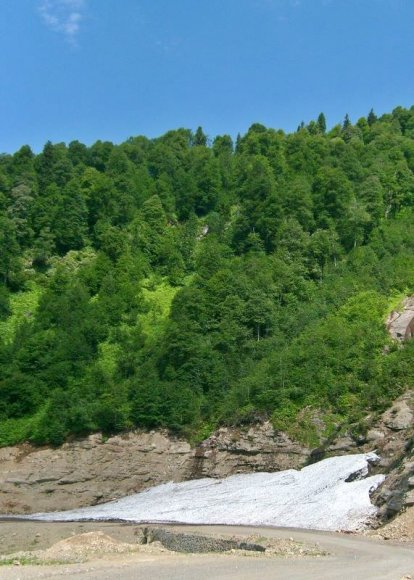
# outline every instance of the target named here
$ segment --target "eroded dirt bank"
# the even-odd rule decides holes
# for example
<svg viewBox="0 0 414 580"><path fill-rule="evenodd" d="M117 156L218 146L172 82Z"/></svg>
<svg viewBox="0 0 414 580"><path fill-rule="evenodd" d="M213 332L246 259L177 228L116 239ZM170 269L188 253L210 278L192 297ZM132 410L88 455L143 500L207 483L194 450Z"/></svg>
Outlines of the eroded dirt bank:
<svg viewBox="0 0 414 580"><path fill-rule="evenodd" d="M20 514L38 511L50 511L87 506L140 491L158 484L170 481L178 482L201 477L223 477L236 473L247 473L255 471L276 471L303 466L310 455L310 449L290 440L285 434L275 432L269 423L243 430L221 429L216 435L197 448L193 448L184 440L171 437L166 432L156 431L148 433L133 432L105 439L98 433L82 440L66 443L58 448L34 448L28 444L0 449L0 513Z"/></svg>
<svg viewBox="0 0 414 580"><path fill-rule="evenodd" d="M186 440L172 437L165 431L133 432L105 439L99 434L65 444L58 448L36 448L28 444L0 449L0 514L19 514L70 509L92 505L137 492L161 483L207 477L225 477L232 474L262 471L270 472L302 467L308 462L323 457L376 450L382 459L376 470L387 475L386 483L374 494L382 519L388 519L414 503L414 455L413 394L409 392L395 401L391 408L378 418L367 417L364 423L357 429L337 435L315 450L291 439L284 433L274 430L269 422L242 428L222 428L193 449Z"/></svg>

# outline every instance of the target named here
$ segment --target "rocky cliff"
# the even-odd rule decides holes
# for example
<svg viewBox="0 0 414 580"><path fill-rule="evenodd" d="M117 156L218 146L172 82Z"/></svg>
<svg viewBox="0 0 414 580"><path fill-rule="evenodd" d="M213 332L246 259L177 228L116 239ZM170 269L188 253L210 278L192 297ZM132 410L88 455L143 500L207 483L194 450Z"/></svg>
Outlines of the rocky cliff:
<svg viewBox="0 0 414 580"><path fill-rule="evenodd" d="M270 472L301 467L319 458L375 450L382 458L376 470L388 474L385 482L374 495L383 520L391 517L405 506L414 505L414 457L413 394L409 392L394 402L392 407L379 417L366 417L361 429L342 433L317 449L311 449L292 440L285 434L274 430L269 422L242 428L222 428L193 449L186 440L172 437L165 431L132 432L105 439L98 433L84 439L66 443L58 448L35 448L28 444L0 449L0 513L14 514L68 509L96 504L137 492L167 481L181 481L204 477L225 477L232 474L260 471Z"/></svg>
<svg viewBox="0 0 414 580"><path fill-rule="evenodd" d="M400 310L392 311L388 317L386 323L387 328L392 338L401 342L402 341L412 339L414 332L414 297L411 296L404 299L399 309Z"/></svg>
<svg viewBox="0 0 414 580"><path fill-rule="evenodd" d="M0 449L0 513L26 513L87 506L140 491L163 482L205 477L223 477L235 473L248 473L254 471L276 471L305 465L311 450L292 441L285 435L275 432L268 422L246 430L222 428L212 437L194 449L184 440L172 437L163 431L133 432L112 437L106 440L99 434L92 435L84 439L67 443L56 449L32 447L28 444Z"/></svg>

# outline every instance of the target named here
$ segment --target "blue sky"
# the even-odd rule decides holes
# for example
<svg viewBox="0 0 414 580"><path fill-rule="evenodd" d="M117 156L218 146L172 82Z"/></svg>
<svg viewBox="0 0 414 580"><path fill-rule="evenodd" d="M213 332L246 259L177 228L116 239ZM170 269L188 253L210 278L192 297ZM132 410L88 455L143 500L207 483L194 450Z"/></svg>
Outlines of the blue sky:
<svg viewBox="0 0 414 580"><path fill-rule="evenodd" d="M374 107L377 113L388 112L398 105L409 107L414 104L414 0L0 0L0 152L13 152L26 142L38 152L49 138L53 142L79 140L89 145L98 139L120 142L133 135L157 136L170 129L202 125L208 135L244 133L254 121L292 132L303 119L306 123L324 111L329 127L341 121L347 112L354 121Z"/></svg>

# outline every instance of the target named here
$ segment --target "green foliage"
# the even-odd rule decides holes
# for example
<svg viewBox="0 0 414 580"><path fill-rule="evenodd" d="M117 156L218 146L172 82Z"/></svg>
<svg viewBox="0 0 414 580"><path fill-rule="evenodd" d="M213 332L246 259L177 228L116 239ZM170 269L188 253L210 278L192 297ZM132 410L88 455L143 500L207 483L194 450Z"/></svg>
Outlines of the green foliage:
<svg viewBox="0 0 414 580"><path fill-rule="evenodd" d="M384 324L389 311L398 309L403 297L414 294L414 109L396 108L391 114L378 117L372 111L354 125L346 115L343 125L327 130L324 113L291 135L255 123L234 145L227 134L210 141L201 129L171 131L158 139L132 138L120 145L99 141L90 147L75 141L68 145L47 143L38 156L25 145L16 154L2 157L0 181L0 446L26 440L57 445L69 437L100 430L107 435L127 429L165 427L186 435L196 443L221 423L245 423L270 417L275 427L308 445L317 445L321 437L379 410L403 390L412 387L413 341L399 348L388 337Z"/></svg>
<svg viewBox="0 0 414 580"><path fill-rule="evenodd" d="M193 445L197 445L211 436L217 427L217 423L210 422L208 423L204 423L196 430L192 432L190 437L190 441Z"/></svg>
<svg viewBox="0 0 414 580"><path fill-rule="evenodd" d="M274 411L271 419L274 428L286 433L294 440L298 441L307 446L312 447L318 447L321 443L323 439L328 438L337 430L339 425L343 422L344 417L325 410L323 412L319 409L307 406L301 409L290 403L281 409Z"/></svg>
<svg viewBox="0 0 414 580"><path fill-rule="evenodd" d="M165 326L170 313L172 302L179 289L178 287L173 287L164 279L159 280L158 284L154 277L143 281L142 286L142 294L146 304L146 308L147 312L140 317L141 328L143 332L150 340L154 340L162 335L165 330Z"/></svg>
<svg viewBox="0 0 414 580"><path fill-rule="evenodd" d="M24 417L20 418L7 419L0 421L0 446L7 446L14 445L28 440L31 430L31 425L34 419L33 417Z"/></svg>
<svg viewBox="0 0 414 580"><path fill-rule="evenodd" d="M29 322L33 320L41 295L41 288L35 284L27 284L27 290L10 295L10 303L7 308L8 316L5 320L0 320L0 335L5 343L9 343L13 340L19 326L25 322Z"/></svg>

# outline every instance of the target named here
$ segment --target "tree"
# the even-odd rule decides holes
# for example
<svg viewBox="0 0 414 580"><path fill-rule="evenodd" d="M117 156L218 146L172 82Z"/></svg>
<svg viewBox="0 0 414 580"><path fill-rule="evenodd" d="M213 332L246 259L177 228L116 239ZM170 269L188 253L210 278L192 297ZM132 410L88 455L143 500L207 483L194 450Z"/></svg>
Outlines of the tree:
<svg viewBox="0 0 414 580"><path fill-rule="evenodd" d="M202 129L203 128L199 126L196 131L195 136L194 134L193 145L196 146L201 146L205 147L207 144L207 137L204 133Z"/></svg>
<svg viewBox="0 0 414 580"><path fill-rule="evenodd" d="M313 230L315 221L313 211L312 187L309 181L306 177L300 175L292 179L282 188L281 197L283 208L283 215L294 218L307 230Z"/></svg>
<svg viewBox="0 0 414 580"><path fill-rule="evenodd" d="M343 131L347 130L351 125L351 122L348 114L346 114L343 122L342 127Z"/></svg>
<svg viewBox="0 0 414 580"><path fill-rule="evenodd" d="M47 266L51 257L54 253L56 247L55 244L55 237L48 226L41 229L33 245L33 265L38 268L43 268Z"/></svg>
<svg viewBox="0 0 414 580"><path fill-rule="evenodd" d="M61 254L71 250L76 250L80 249L86 244L88 228L87 219L87 208L85 199L80 187L78 180L72 179L64 189L56 212L56 216L54 224L54 233L56 237L56 245Z"/></svg>
<svg viewBox="0 0 414 580"><path fill-rule="evenodd" d="M20 184L12 188L10 194L11 202L8 208L8 214L15 227L16 237L21 247L30 246L32 239L34 233L30 226L30 211L34 198L32 188L24 183L20 183Z"/></svg>
<svg viewBox="0 0 414 580"><path fill-rule="evenodd" d="M211 150L197 148L192 151L190 156L192 169L190 173L195 187L193 194L193 209L197 215L204 215L216 207L220 193L221 183L219 167L217 159L212 155Z"/></svg>
<svg viewBox="0 0 414 580"><path fill-rule="evenodd" d="M233 143L232 138L228 135L224 135L222 136L218 136L214 139L212 148L215 155L219 157L223 155L228 156L233 153Z"/></svg>
<svg viewBox="0 0 414 580"><path fill-rule="evenodd" d="M321 134L325 134L326 132L326 119L324 114L322 113L320 113L318 117L317 122L318 127Z"/></svg>
<svg viewBox="0 0 414 580"><path fill-rule="evenodd" d="M326 230L318 229L311 235L309 243L309 253L317 268L314 273L319 272L316 276L323 278L326 266L329 264L336 264L343 251L339 242L338 234L333 230Z"/></svg>
<svg viewBox="0 0 414 580"><path fill-rule="evenodd" d="M13 156L10 167L10 172L12 175L13 184L16 185L23 183L27 184L32 189L34 189L36 185L35 156L29 145L23 145Z"/></svg>
<svg viewBox="0 0 414 580"><path fill-rule="evenodd" d="M160 263L162 254L163 242L169 228L165 212L161 202L158 196L154 195L143 204L140 214L134 220L131 225L131 229L133 238L132 242L134 247L140 250L147 258L149 263L154 266Z"/></svg>
<svg viewBox="0 0 414 580"><path fill-rule="evenodd" d="M371 127L374 123L376 123L378 119L374 112L375 111L371 108L367 118L368 125Z"/></svg>
<svg viewBox="0 0 414 580"><path fill-rule="evenodd" d="M54 184L60 187L64 186L71 179L73 167L68 155L66 147L63 143L53 145L49 140L45 145L41 154L36 158L35 163L37 171L39 186L39 191L45 190L49 185Z"/></svg>
<svg viewBox="0 0 414 580"><path fill-rule="evenodd" d="M319 224L324 227L329 224L329 219L341 219L352 198L352 190L351 185L344 172L336 168L327 167L320 170L315 178L313 186L313 195L315 211L315 218Z"/></svg>
<svg viewBox="0 0 414 580"><path fill-rule="evenodd" d="M114 147L112 143L107 141L103 142L99 140L89 149L89 161L92 167L96 169L101 172L105 172L108 161L112 151L113 151Z"/></svg>
<svg viewBox="0 0 414 580"><path fill-rule="evenodd" d="M238 249L243 249L245 241L249 233L256 231L261 237L267 249L271 248L281 217L281 200L276 189L276 181L273 172L267 157L256 155L249 158L244 158L245 163L240 167L240 173L238 177L238 187L241 200L241 210L240 215L234 226L233 240Z"/></svg>
<svg viewBox="0 0 414 580"><path fill-rule="evenodd" d="M338 228L341 233L341 238L345 247L349 249L363 243L371 221L371 217L363 203L353 198L350 203L338 227Z"/></svg>
<svg viewBox="0 0 414 580"><path fill-rule="evenodd" d="M68 150L68 156L72 163L74 167L81 164L87 164L89 155L88 148L83 144L76 140L69 143Z"/></svg>
<svg viewBox="0 0 414 580"><path fill-rule="evenodd" d="M370 175L360 184L359 193L359 197L370 215L374 225L378 224L385 214L384 197L384 191L380 179L375 175Z"/></svg>
<svg viewBox="0 0 414 580"><path fill-rule="evenodd" d="M19 271L20 267L18 258L19 252L19 245L17 241L16 230L15 226L11 220L6 217L0 217L0 278L5 285L10 285L13 281L15 274Z"/></svg>

